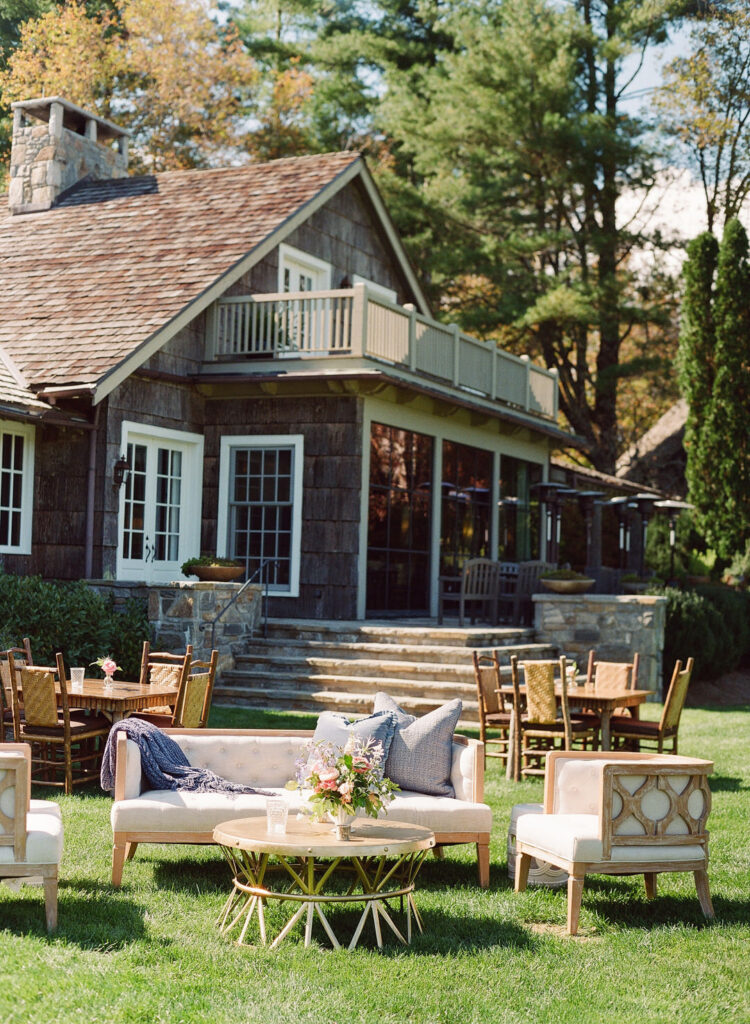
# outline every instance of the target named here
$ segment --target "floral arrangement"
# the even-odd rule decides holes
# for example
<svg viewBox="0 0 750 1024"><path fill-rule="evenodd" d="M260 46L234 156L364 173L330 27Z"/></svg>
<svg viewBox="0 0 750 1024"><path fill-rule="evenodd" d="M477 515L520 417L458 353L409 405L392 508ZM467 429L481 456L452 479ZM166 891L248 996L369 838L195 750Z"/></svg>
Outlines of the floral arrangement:
<svg viewBox="0 0 750 1024"><path fill-rule="evenodd" d="M119 671L120 667L111 656L104 656L91 663L92 666L98 666L104 672L105 676L112 676L115 671Z"/></svg>
<svg viewBox="0 0 750 1024"><path fill-rule="evenodd" d="M352 735L343 749L329 742L308 742L305 753L296 761L296 778L288 782L286 788L313 791L307 800L315 818L321 819L327 813L336 816L341 810L353 816L359 808L372 817L377 817L379 810L387 806L399 787L383 775L383 745L370 739L366 741Z"/></svg>

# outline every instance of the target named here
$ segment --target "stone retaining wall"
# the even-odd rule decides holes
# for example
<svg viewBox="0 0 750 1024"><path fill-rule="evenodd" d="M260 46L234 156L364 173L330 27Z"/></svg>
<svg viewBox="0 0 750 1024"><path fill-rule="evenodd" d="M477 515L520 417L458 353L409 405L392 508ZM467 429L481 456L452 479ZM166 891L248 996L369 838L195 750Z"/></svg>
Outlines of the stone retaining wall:
<svg viewBox="0 0 750 1024"><path fill-rule="evenodd" d="M184 651L186 644L193 643L194 658L207 661L211 653L212 623L221 610L226 607L239 591L241 583L179 582L157 585L100 580L88 582L99 593L111 595L116 607L133 597L147 600L149 621L155 630L155 648L175 652ZM216 624L213 646L219 651L219 671L234 667L234 655L245 649L246 643L258 628L261 614L262 590L260 586L251 585Z"/></svg>
<svg viewBox="0 0 750 1024"><path fill-rule="evenodd" d="M556 644L564 654L576 658L580 672L585 670L589 650L594 649L599 660L631 661L635 653L639 654L638 688L653 690L655 699L662 696L662 657L666 612L666 599L658 596L624 596L588 594L564 595L540 593L533 595L536 637L539 642Z"/></svg>

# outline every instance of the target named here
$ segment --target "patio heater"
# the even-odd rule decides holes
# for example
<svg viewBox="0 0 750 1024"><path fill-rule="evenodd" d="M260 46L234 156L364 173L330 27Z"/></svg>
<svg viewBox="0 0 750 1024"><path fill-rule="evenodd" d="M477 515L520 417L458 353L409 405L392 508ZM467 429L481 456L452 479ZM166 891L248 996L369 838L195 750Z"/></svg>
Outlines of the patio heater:
<svg viewBox="0 0 750 1024"><path fill-rule="evenodd" d="M656 501L654 507L659 511L668 514L669 520L670 571L670 583L674 582L674 565L676 541L676 521L681 512L687 510L691 510L695 507L692 504L678 500L668 499L669 500Z"/></svg>
<svg viewBox="0 0 750 1024"><path fill-rule="evenodd" d="M658 498L656 495L645 493L638 493L631 500L641 517L641 538L639 561L639 576L642 578L645 574L645 556L648 522Z"/></svg>
<svg viewBox="0 0 750 1024"><path fill-rule="evenodd" d="M531 489L536 491L539 501L543 503L545 508L546 561L554 565L558 564L559 547L561 524L561 500L563 496L574 493L565 484L545 481L531 485Z"/></svg>
<svg viewBox="0 0 750 1024"><path fill-rule="evenodd" d="M603 492L593 491L582 491L578 493L578 499L579 507L584 518L585 525L586 547L586 559L585 564L586 568L593 567L592 550L592 536L595 504L604 496ZM597 567L602 563L599 557Z"/></svg>
<svg viewBox="0 0 750 1024"><path fill-rule="evenodd" d="M607 503L615 513L618 521L619 567L621 571L626 568L630 549L631 511L633 507L628 497L611 498Z"/></svg>

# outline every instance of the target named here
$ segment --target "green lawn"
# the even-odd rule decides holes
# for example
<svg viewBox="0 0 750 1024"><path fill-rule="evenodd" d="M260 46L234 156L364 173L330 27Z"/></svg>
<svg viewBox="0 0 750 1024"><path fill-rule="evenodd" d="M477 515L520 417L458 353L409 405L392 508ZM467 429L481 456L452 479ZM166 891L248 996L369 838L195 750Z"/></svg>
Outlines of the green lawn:
<svg viewBox="0 0 750 1024"><path fill-rule="evenodd" d="M109 799L95 791L60 798L65 824L65 849L61 873L58 933L50 940L46 937L41 890L24 889L20 896L0 887L0 1023L41 1022L209 1022L213 1024L312 1022L319 1024L418 1022L598 1022L750 1022L750 856L748 850L748 795L750 784L750 709L686 709L681 729L681 752L714 758L710 880L717 920L705 926L690 875L660 875L658 899L647 904L641 879L597 877L586 882L579 938L565 937L566 892L534 889L515 895L507 883L505 845L509 808L516 802L541 799L541 782L511 783L502 778L496 761L488 766L486 794L495 814L491 888L478 889L472 848L449 850L443 863L430 857L423 868L417 900L427 928L408 950L389 940L379 953L371 936L355 952L331 951L324 942L305 951L299 930L276 951L235 947L217 935L214 922L229 890L228 869L216 848L143 846L125 870L123 888L109 887L110 854ZM213 726L308 726L309 716L257 716L237 710L215 710ZM342 934L357 918L353 911L349 922L337 917Z"/></svg>

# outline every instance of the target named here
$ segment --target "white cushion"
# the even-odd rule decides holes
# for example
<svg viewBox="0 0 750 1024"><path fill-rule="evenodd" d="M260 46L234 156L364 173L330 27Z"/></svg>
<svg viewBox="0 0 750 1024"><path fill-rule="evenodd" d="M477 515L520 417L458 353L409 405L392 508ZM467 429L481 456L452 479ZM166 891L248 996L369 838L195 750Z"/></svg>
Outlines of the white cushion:
<svg viewBox="0 0 750 1024"><path fill-rule="evenodd" d="M695 844L680 846L659 845L654 843L630 846L613 846L607 862L603 861L603 846L599 837L600 823L597 814L525 814L518 818L516 829L517 842L528 843L540 851L570 861L585 863L616 863L646 861L679 863L705 859L705 852L702 846Z"/></svg>
<svg viewBox="0 0 750 1024"><path fill-rule="evenodd" d="M407 790L403 790L388 807L387 814L381 816L388 820L400 821L429 828L435 833L454 832L490 832L492 825L492 812L490 807L483 803L476 803L449 797L437 797Z"/></svg>
<svg viewBox="0 0 750 1024"><path fill-rule="evenodd" d="M32 813L38 813L51 814L61 820L61 813L59 805L52 801L36 799L31 799L29 810Z"/></svg>
<svg viewBox="0 0 750 1024"><path fill-rule="evenodd" d="M250 736L230 735L217 736L192 734L183 736L177 735L171 736L183 750L191 766L195 767L208 768L229 781L259 788L282 787L295 776L295 762L303 751L305 739L283 735Z"/></svg>
<svg viewBox="0 0 750 1024"><path fill-rule="evenodd" d="M27 830L26 855L23 861L17 863L30 864L58 864L62 856L63 844L63 829L61 819L53 813L46 813L28 812L27 817ZM0 865L16 863L13 848L8 846L1 846L0 851Z"/></svg>

